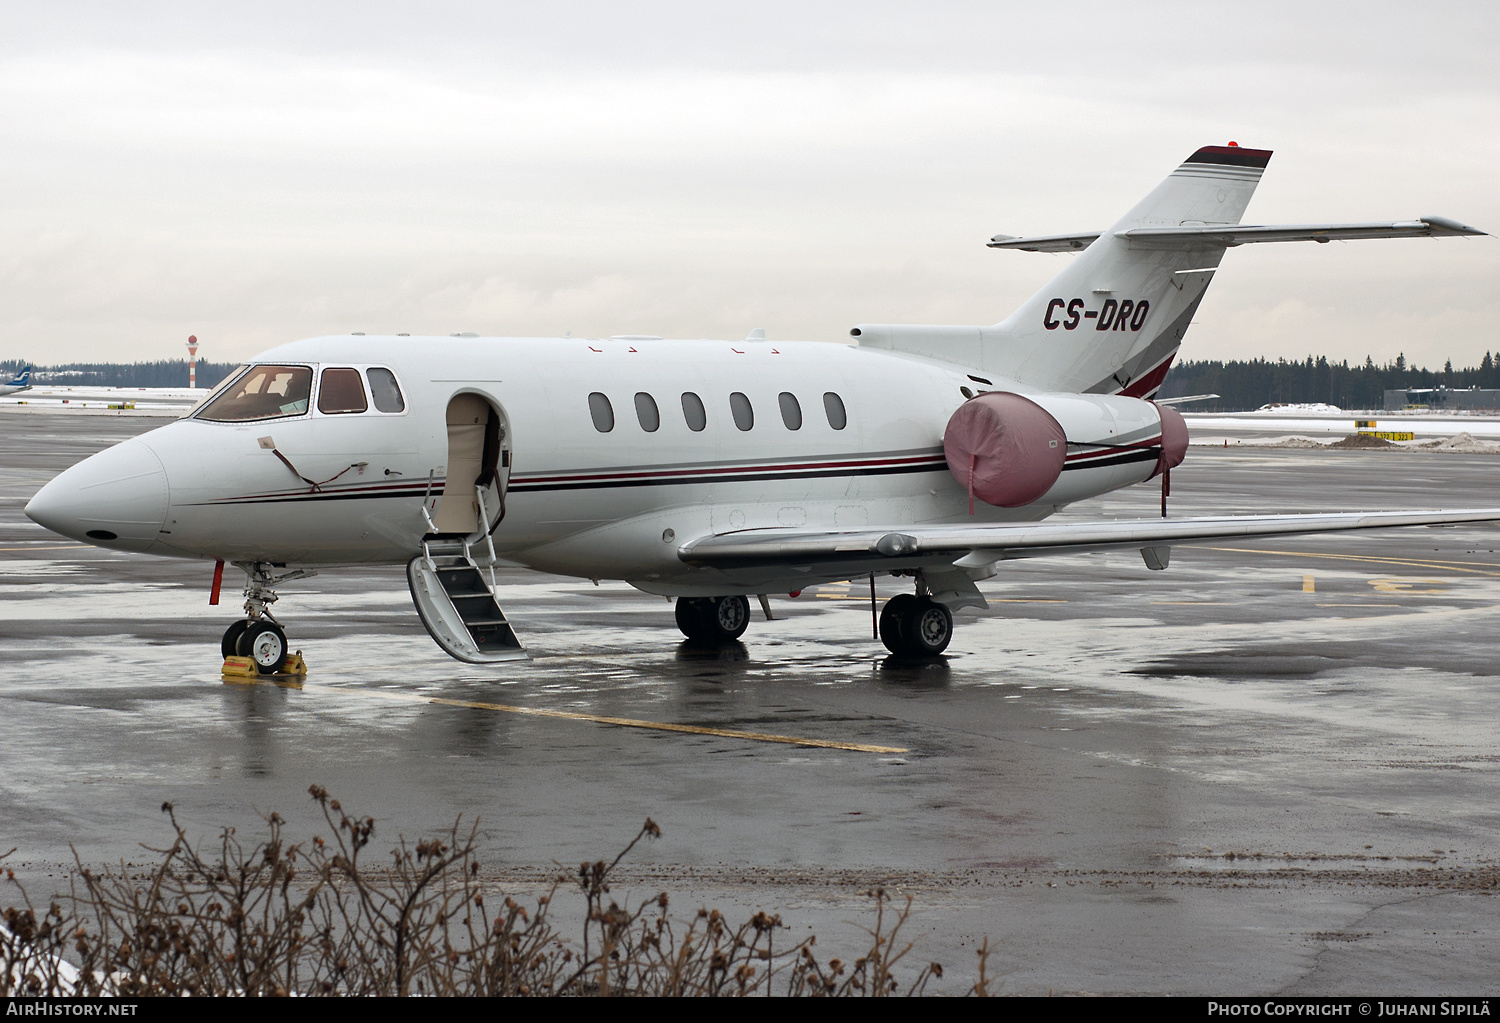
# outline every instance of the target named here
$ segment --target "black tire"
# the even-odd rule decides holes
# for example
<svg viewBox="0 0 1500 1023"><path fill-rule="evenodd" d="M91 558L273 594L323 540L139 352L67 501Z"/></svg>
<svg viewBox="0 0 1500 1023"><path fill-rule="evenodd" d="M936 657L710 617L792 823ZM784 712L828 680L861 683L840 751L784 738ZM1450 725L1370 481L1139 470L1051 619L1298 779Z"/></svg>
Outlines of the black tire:
<svg viewBox="0 0 1500 1023"><path fill-rule="evenodd" d="M953 633L953 620L951 611L945 605L925 597L916 599L905 611L901 620L901 634L904 651L907 655L917 657L934 657L941 654L949 646Z"/></svg>
<svg viewBox="0 0 1500 1023"><path fill-rule="evenodd" d="M221 653L224 659L238 655L237 645L239 639L249 625L248 620L238 620L230 625L223 635L221 642Z"/></svg>
<svg viewBox="0 0 1500 1023"><path fill-rule="evenodd" d="M907 652L902 637L902 622L906 613L917 598L911 594L900 594L887 601L880 615L878 630L881 641L893 654L901 655Z"/></svg>
<svg viewBox="0 0 1500 1023"><path fill-rule="evenodd" d="M708 602L702 598L677 598L674 609L676 624L685 637L691 640L699 640L704 638L705 621L704 606Z"/></svg>
<svg viewBox="0 0 1500 1023"><path fill-rule="evenodd" d="M749 624L751 614L748 599L743 595L709 598L709 612L706 616L709 636L713 641L722 643L734 641L744 634Z"/></svg>
<svg viewBox="0 0 1500 1023"><path fill-rule="evenodd" d="M249 624L237 641L238 656L249 656L261 675L275 674L285 664L288 652L285 634L280 627L268 621L260 621Z"/></svg>
<svg viewBox="0 0 1500 1023"><path fill-rule="evenodd" d="M750 618L750 606L744 595L708 598L679 598L676 603L675 613L678 626L688 639L698 643L718 645L737 640L747 629Z"/></svg>

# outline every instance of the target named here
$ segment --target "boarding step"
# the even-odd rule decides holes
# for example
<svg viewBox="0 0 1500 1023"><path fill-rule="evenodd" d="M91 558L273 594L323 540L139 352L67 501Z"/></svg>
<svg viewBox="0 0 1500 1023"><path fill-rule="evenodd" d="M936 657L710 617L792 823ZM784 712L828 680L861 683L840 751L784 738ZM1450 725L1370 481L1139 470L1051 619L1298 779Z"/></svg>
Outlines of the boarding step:
<svg viewBox="0 0 1500 1023"><path fill-rule="evenodd" d="M422 623L432 637L451 657L470 663L487 663L528 658L527 654L495 598L490 580L469 555L461 539L455 552L450 546L430 541L425 543L427 552L412 559L408 565L409 588Z"/></svg>

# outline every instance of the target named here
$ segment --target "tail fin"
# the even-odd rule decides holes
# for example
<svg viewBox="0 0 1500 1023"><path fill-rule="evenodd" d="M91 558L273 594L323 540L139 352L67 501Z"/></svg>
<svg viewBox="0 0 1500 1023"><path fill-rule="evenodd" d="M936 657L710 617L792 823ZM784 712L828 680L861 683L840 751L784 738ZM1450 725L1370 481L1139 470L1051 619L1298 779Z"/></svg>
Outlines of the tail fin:
<svg viewBox="0 0 1500 1023"><path fill-rule="evenodd" d="M1200 148L1106 232L1101 233L1068 267L996 328L997 340L985 346L987 368L1048 389L1151 397L1160 386L1226 249L1217 240L1150 250L1117 235L1135 228L1239 224L1272 152L1228 146ZM1018 247L1001 241L995 247Z"/></svg>
<svg viewBox="0 0 1500 1023"><path fill-rule="evenodd" d="M1272 152L1230 146L1200 148L1105 233L1024 239L996 236L990 246L1047 251L1083 250L1061 273L999 325L980 328L862 325L851 331L863 346L885 347L980 367L985 371L1050 390L1152 397L1161 384L1226 248L1222 238L1150 247L1117 235L1133 228L1239 224Z"/></svg>

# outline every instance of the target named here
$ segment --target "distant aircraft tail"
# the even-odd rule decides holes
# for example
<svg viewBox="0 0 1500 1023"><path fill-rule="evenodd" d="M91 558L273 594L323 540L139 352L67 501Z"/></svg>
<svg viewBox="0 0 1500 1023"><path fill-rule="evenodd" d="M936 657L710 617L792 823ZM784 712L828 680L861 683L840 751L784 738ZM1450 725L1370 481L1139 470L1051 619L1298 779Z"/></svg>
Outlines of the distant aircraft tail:
<svg viewBox="0 0 1500 1023"><path fill-rule="evenodd" d="M29 387L32 370L32 366L27 366L5 386L22 387Z"/></svg>

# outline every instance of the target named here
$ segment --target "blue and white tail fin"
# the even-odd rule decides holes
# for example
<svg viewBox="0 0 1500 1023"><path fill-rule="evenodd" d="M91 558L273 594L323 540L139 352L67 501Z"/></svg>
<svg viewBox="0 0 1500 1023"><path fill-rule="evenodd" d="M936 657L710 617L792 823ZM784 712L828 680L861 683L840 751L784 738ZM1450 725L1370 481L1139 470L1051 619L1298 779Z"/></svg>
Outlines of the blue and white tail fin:
<svg viewBox="0 0 1500 1023"><path fill-rule="evenodd" d="M31 385L30 381L33 367L27 366L8 383L0 384L0 396L30 389Z"/></svg>

